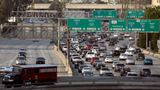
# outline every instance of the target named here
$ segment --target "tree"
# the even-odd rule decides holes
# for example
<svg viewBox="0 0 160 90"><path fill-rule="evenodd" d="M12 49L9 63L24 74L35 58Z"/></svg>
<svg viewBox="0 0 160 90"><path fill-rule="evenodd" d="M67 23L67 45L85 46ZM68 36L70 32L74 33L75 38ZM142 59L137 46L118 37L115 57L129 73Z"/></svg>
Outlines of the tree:
<svg viewBox="0 0 160 90"><path fill-rule="evenodd" d="M145 9L145 14L144 19L160 19L160 6L156 6L154 7L150 7ZM150 42L151 42L151 47L150 47L153 52L157 52L158 51L157 42L157 41L160 37L160 33L147 33L148 37L148 40L147 41ZM145 35L142 33L140 33L139 36L138 44L136 44L140 47L147 48L146 45L143 44L146 43L146 39L146 35Z"/></svg>
<svg viewBox="0 0 160 90"><path fill-rule="evenodd" d="M63 9L65 5L65 3L63 2L59 2L59 0L54 0L51 4L51 6L49 8L52 10L56 10L58 12L58 16L61 17L62 17L63 14L62 13Z"/></svg>
<svg viewBox="0 0 160 90"><path fill-rule="evenodd" d="M10 0L1 0L0 3L0 24L1 24L7 21L8 16L9 18L10 12L12 9L12 1ZM8 7L9 6L11 7Z"/></svg>
<svg viewBox="0 0 160 90"><path fill-rule="evenodd" d="M7 22L8 17L10 17L11 10L12 11L22 11L26 10L27 6L32 3L32 0L0 0L0 24Z"/></svg>

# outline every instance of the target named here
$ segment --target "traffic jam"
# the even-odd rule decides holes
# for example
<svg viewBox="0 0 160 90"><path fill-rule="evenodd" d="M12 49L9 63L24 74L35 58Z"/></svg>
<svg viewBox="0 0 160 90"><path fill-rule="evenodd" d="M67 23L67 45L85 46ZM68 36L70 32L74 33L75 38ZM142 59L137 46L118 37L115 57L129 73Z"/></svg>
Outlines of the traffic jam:
<svg viewBox="0 0 160 90"><path fill-rule="evenodd" d="M79 74L75 74L76 76L78 75L86 77L97 76L111 77L116 76L135 77L143 76L147 77L151 76L151 70L148 66L152 66L153 64L153 59L151 58L145 57L145 56L140 48L138 48L134 47L135 39L134 34L128 33L121 33L103 32L89 33L80 32L76 33L71 33L70 43L69 47L70 49L68 54L67 55L68 50L67 42L66 37L67 39L67 33L62 34L62 37L60 43L60 48L66 57L69 55L69 61L71 63L71 67L72 67L74 72ZM138 67L141 66L140 68Z"/></svg>

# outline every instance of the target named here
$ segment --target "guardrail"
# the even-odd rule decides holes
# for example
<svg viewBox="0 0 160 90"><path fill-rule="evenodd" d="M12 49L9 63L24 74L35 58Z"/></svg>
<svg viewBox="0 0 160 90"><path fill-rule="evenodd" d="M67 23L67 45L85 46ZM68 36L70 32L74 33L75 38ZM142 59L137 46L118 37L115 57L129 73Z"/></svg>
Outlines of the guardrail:
<svg viewBox="0 0 160 90"><path fill-rule="evenodd" d="M82 77L71 77L73 78L65 77L60 77L62 78L58 78L58 82L53 85L37 86L39 87L35 86L24 87L16 88L11 89L14 90L21 90L23 88L23 90L27 90L32 88L32 90L50 90L60 90L58 89L67 90L73 90L77 89L84 90L98 90L96 89L107 90L105 89L110 90L159 90L160 86L160 78L156 78L146 77L145 78L139 77L100 77L102 78L94 77L90 77L86 78Z"/></svg>

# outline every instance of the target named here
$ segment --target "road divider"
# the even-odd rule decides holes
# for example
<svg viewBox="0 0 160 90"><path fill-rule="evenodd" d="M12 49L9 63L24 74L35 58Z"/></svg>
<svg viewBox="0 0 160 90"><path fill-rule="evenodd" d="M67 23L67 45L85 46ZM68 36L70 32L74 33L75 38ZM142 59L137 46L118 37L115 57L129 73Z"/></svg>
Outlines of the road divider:
<svg viewBox="0 0 160 90"><path fill-rule="evenodd" d="M68 59L65 57L63 53L59 50L58 49L56 45L55 44L53 50L55 55L58 57L59 57L59 58L63 64L66 68L65 68L68 74L68 76L72 76L72 71L70 66L69 63Z"/></svg>

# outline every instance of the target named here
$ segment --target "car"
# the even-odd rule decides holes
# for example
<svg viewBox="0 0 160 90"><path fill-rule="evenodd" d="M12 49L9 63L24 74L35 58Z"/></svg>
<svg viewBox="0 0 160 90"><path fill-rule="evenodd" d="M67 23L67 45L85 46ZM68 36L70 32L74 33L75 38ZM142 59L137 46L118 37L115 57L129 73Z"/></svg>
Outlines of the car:
<svg viewBox="0 0 160 90"><path fill-rule="evenodd" d="M125 54L129 56L133 56L134 52L132 50L128 50L128 48L125 52Z"/></svg>
<svg viewBox="0 0 160 90"><path fill-rule="evenodd" d="M75 50L70 50L70 55L76 54L78 52Z"/></svg>
<svg viewBox="0 0 160 90"><path fill-rule="evenodd" d="M77 61L83 60L79 57L81 56L74 56L76 57L72 57L71 61L73 64Z"/></svg>
<svg viewBox="0 0 160 90"><path fill-rule="evenodd" d="M100 49L99 56L103 58L106 56L106 51L102 50L102 52Z"/></svg>
<svg viewBox="0 0 160 90"><path fill-rule="evenodd" d="M100 68L105 67L107 66L103 63L97 63L95 67L96 70L100 70Z"/></svg>
<svg viewBox="0 0 160 90"><path fill-rule="evenodd" d="M105 60L103 61L106 63L112 63L113 61L113 57L111 56L106 56Z"/></svg>
<svg viewBox="0 0 160 90"><path fill-rule="evenodd" d="M78 66L85 63L84 62L83 60L79 60L74 62L74 67L76 68L80 67Z"/></svg>
<svg viewBox="0 0 160 90"><path fill-rule="evenodd" d="M122 68L120 72L120 76L126 76L128 72L131 72L131 68L127 67L123 67L125 68Z"/></svg>
<svg viewBox="0 0 160 90"><path fill-rule="evenodd" d="M126 64L131 65L135 65L135 61L133 56L128 56L126 60Z"/></svg>
<svg viewBox="0 0 160 90"><path fill-rule="evenodd" d="M95 58L96 56L96 54L92 52L90 52L86 53L86 57L85 55L86 61L88 61L92 58Z"/></svg>
<svg viewBox="0 0 160 90"><path fill-rule="evenodd" d="M113 61L112 66L113 70L115 68L116 64L120 63L117 61Z"/></svg>
<svg viewBox="0 0 160 90"><path fill-rule="evenodd" d="M88 67L88 65L84 64L80 64L78 67L78 72L81 73L82 73L82 69L85 67Z"/></svg>
<svg viewBox="0 0 160 90"><path fill-rule="evenodd" d="M140 70L140 76L145 77L151 76L151 70L148 68L144 68Z"/></svg>
<svg viewBox="0 0 160 90"><path fill-rule="evenodd" d="M108 36L105 41L107 42L111 40L110 39Z"/></svg>
<svg viewBox="0 0 160 90"><path fill-rule="evenodd" d="M67 52L68 49L67 46L62 46L62 50L63 52Z"/></svg>
<svg viewBox="0 0 160 90"><path fill-rule="evenodd" d="M93 71L85 71L81 74L85 77L93 77Z"/></svg>
<svg viewBox="0 0 160 90"><path fill-rule="evenodd" d="M117 63L115 66L114 71L117 72L118 70L118 72L122 70L120 69L122 69L126 66L122 63Z"/></svg>
<svg viewBox="0 0 160 90"><path fill-rule="evenodd" d="M119 40L123 40L123 36L119 36L118 39Z"/></svg>
<svg viewBox="0 0 160 90"><path fill-rule="evenodd" d="M134 40L134 38L130 36L129 39L130 41Z"/></svg>
<svg viewBox="0 0 160 90"><path fill-rule="evenodd" d="M130 47L127 49L133 52L136 52L136 48L132 47Z"/></svg>
<svg viewBox="0 0 160 90"><path fill-rule="evenodd" d="M112 56L113 55L115 57L119 56L118 57L120 56L120 51L118 50L113 50Z"/></svg>
<svg viewBox="0 0 160 90"><path fill-rule="evenodd" d="M114 75L112 71L107 71L109 72L106 72L99 76L108 77L114 77Z"/></svg>
<svg viewBox="0 0 160 90"><path fill-rule="evenodd" d="M135 53L142 53L142 50L140 48L136 48Z"/></svg>
<svg viewBox="0 0 160 90"><path fill-rule="evenodd" d="M18 53L19 54L17 55L21 57L22 56L26 58L27 53L25 51L21 51Z"/></svg>
<svg viewBox="0 0 160 90"><path fill-rule="evenodd" d="M107 67L101 67L99 71L100 76L101 75L105 73L106 72L110 71L111 70Z"/></svg>
<svg viewBox="0 0 160 90"><path fill-rule="evenodd" d="M20 51L24 52L28 50L26 48L22 48L21 47Z"/></svg>
<svg viewBox="0 0 160 90"><path fill-rule="evenodd" d="M130 37L130 34L129 33L125 33L124 36L125 37Z"/></svg>
<svg viewBox="0 0 160 90"><path fill-rule="evenodd" d="M145 58L144 61L144 65L153 65L153 60L150 58Z"/></svg>
<svg viewBox="0 0 160 90"><path fill-rule="evenodd" d="M120 46L116 46L114 50L120 51L118 50L120 50Z"/></svg>
<svg viewBox="0 0 160 90"><path fill-rule="evenodd" d="M125 53L121 53L119 57L119 60L126 60L127 59L127 55Z"/></svg>
<svg viewBox="0 0 160 90"><path fill-rule="evenodd" d="M129 72L128 71L126 77L138 77L138 73L137 73L133 71Z"/></svg>
<svg viewBox="0 0 160 90"><path fill-rule="evenodd" d="M91 58L90 63L92 65L97 61L99 61L99 58L97 57L93 58Z"/></svg>
<svg viewBox="0 0 160 90"><path fill-rule="evenodd" d="M50 40L50 44L53 44L54 42L54 40Z"/></svg>
<svg viewBox="0 0 160 90"><path fill-rule="evenodd" d="M45 64L45 58L43 57L37 57L36 60L36 64Z"/></svg>
<svg viewBox="0 0 160 90"><path fill-rule="evenodd" d="M88 66L89 67L83 67L82 70L82 74L87 71L92 72L92 68Z"/></svg>
<svg viewBox="0 0 160 90"><path fill-rule="evenodd" d="M18 56L16 60L16 64L19 65L25 65L26 63L26 58L23 56Z"/></svg>
<svg viewBox="0 0 160 90"><path fill-rule="evenodd" d="M145 59L145 55L143 53L139 53L134 56L136 56L136 60L144 60Z"/></svg>
<svg viewBox="0 0 160 90"><path fill-rule="evenodd" d="M103 62L99 60L95 60L92 65L93 65L94 68L98 63L102 63Z"/></svg>
<svg viewBox="0 0 160 90"><path fill-rule="evenodd" d="M31 42L39 42L39 40L34 40Z"/></svg>
<svg viewBox="0 0 160 90"><path fill-rule="evenodd" d="M109 46L114 46L116 44L113 42L109 42Z"/></svg>

